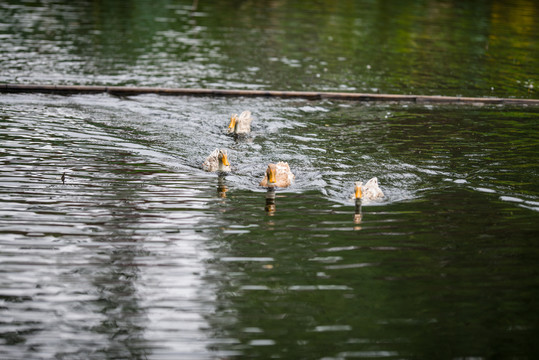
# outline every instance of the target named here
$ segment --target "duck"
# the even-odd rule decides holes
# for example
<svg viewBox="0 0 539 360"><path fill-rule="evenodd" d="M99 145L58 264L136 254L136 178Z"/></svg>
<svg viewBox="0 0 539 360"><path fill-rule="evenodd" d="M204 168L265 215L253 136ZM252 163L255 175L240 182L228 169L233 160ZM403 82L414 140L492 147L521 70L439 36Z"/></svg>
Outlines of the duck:
<svg viewBox="0 0 539 360"><path fill-rule="evenodd" d="M356 200L376 200L380 198L384 197L384 194L380 188L378 182L378 178L374 177L367 181L365 185L359 181L355 183L355 191L354 195Z"/></svg>
<svg viewBox="0 0 539 360"><path fill-rule="evenodd" d="M267 187L288 187L294 182L295 176L291 171L288 163L284 162L279 162L276 164L270 163L267 168L264 177L260 183L260 186Z"/></svg>
<svg viewBox="0 0 539 360"><path fill-rule="evenodd" d="M205 171L212 172L220 171L221 172L230 172L231 168L230 167L230 162L229 164L227 150L223 149L215 149L206 159L203 164L203 168Z"/></svg>
<svg viewBox="0 0 539 360"><path fill-rule="evenodd" d="M232 133L237 135L250 133L251 129L251 125L252 119L250 111L247 110L242 112L239 116L239 118L237 114L232 114L230 122L228 128L228 133Z"/></svg>

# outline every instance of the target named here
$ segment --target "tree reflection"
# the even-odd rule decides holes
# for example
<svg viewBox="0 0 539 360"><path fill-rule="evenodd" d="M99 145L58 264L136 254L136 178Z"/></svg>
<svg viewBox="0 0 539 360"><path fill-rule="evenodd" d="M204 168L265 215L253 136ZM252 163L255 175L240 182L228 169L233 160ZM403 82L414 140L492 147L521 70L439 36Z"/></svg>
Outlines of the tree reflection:
<svg viewBox="0 0 539 360"><path fill-rule="evenodd" d="M137 264L137 259L147 255L141 245L136 238L133 225L140 221L141 216L137 209L137 204L140 200L137 190L133 185L140 181L136 174L128 169L123 173L112 175L118 178L110 184L109 188L114 195L108 203L101 204L101 207L111 210L111 219L103 224L104 230L104 235L97 238L96 242L101 243L96 261L101 263L92 281L99 298L95 303L98 312L106 316L99 326L93 327L95 332L106 335L107 341L99 351L103 353L108 357L136 359L146 359L149 353L144 336L148 319L145 311L138 302L137 285L140 270ZM109 160L114 163L129 163L131 159L119 160L119 153Z"/></svg>

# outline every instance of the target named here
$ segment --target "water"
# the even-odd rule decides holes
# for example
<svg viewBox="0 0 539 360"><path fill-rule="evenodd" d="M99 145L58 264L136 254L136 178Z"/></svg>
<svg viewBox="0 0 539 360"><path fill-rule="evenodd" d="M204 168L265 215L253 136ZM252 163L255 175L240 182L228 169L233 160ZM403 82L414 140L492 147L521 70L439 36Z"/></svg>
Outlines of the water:
<svg viewBox="0 0 539 360"><path fill-rule="evenodd" d="M528 355L533 349L522 348L536 335L537 257L537 217L536 168L527 164L536 156L537 109L486 107L440 108L250 99L171 98L151 95L120 99L106 96L2 96L2 247L3 353L5 357L32 356L148 357L285 356L293 353L308 357L426 357L473 356L491 353ZM275 212L265 212L266 192L257 186L268 161L288 160L298 179L292 188L275 192ZM360 222L354 221L356 206L349 198L354 180L378 176L386 196L381 202L362 205ZM246 107L254 110L253 135L237 141L226 134L227 114ZM234 172L222 179L201 170L201 161L216 146L228 148ZM520 345L499 349L492 337ZM430 344L439 344L443 333L446 350ZM510 124L516 111L519 123Z"/></svg>
<svg viewBox="0 0 539 360"><path fill-rule="evenodd" d="M295 90L326 90L434 95L488 96L536 98L539 63L539 7L534 0L465 2L435 1L402 1L397 4L385 1L329 1L288 3L270 0L237 4L226 1L194 1L199 4L194 12L192 1L94 1L90 2L57 0L31 1L9 0L0 4L0 50L4 55L0 60L0 82L62 84L134 85L184 87Z"/></svg>
<svg viewBox="0 0 539 360"><path fill-rule="evenodd" d="M539 319L537 138L539 109L532 107L492 106L443 106L242 98L82 95L2 95L0 104L0 357L8 359L76 358L191 359L238 358L426 358L536 358ZM276 2L235 4L201 2L194 14L190 3L134 2L130 8L122 2L7 2L0 4L2 47L0 82L111 84L369 91L425 93L537 97L529 85L537 79L536 23L528 19L538 11L534 2L487 2L469 5L433 1L396 7L380 2L319 3L320 8ZM258 186L268 162L287 161L296 175L296 184L271 194ZM365 181L376 175L386 196L380 201L357 205L350 198L355 180ZM253 111L253 134L239 140L225 134L229 115L247 109ZM233 172L227 175L208 174L200 168L205 157L216 147L228 149ZM406 48L411 61L422 58L438 71L413 73L401 61ZM400 39L388 36L393 30L416 45L402 48ZM391 21L383 32L375 14ZM430 62L453 55L464 61ZM372 50L386 35L388 40L379 52ZM488 48L471 46L490 38ZM425 8L435 17L422 18ZM419 37L422 27L433 29Z"/></svg>

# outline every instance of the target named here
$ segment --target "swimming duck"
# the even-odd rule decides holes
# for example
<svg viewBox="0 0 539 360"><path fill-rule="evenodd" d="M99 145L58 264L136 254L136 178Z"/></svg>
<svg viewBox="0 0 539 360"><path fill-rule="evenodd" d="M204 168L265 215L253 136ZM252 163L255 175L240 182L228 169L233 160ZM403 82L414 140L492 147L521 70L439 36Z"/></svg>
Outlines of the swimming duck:
<svg viewBox="0 0 539 360"><path fill-rule="evenodd" d="M267 187L288 187L293 183L295 176L291 171L288 163L284 162L279 162L276 164L269 164L264 176L263 180L260 182L260 186Z"/></svg>
<svg viewBox="0 0 539 360"><path fill-rule="evenodd" d="M385 196L384 195L378 184L378 178L374 177L368 181L364 186L362 182L355 182L355 199L360 199L375 200Z"/></svg>
<svg viewBox="0 0 539 360"><path fill-rule="evenodd" d="M209 172L221 171L222 172L230 172L230 165L228 159L227 151L223 149L215 149L206 159L203 164L203 169Z"/></svg>
<svg viewBox="0 0 539 360"><path fill-rule="evenodd" d="M249 111L243 111L240 115L234 114L231 116L231 120L228 129L228 133L241 134L246 134L250 132L251 128L250 126L252 121L251 112Z"/></svg>

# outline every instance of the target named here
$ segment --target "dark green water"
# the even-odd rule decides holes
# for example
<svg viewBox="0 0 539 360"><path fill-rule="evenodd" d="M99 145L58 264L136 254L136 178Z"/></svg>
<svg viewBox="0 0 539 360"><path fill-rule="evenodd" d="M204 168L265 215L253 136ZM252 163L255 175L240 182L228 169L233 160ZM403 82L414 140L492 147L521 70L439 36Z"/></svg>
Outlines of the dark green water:
<svg viewBox="0 0 539 360"><path fill-rule="evenodd" d="M242 88L264 88L282 90L332 90L410 94L518 97L537 97L537 80L539 72L539 5L533 0L503 1L315 1L200 1L194 12L192 1L53 1L4 1L0 7L0 48L2 52L0 82L74 84L91 84Z"/></svg>
<svg viewBox="0 0 539 360"><path fill-rule="evenodd" d="M144 96L119 98L106 95L53 96L0 94L0 359L212 359L231 358L342 359L533 359L538 357L539 295L539 108L490 106L444 106L239 98L235 99ZM536 98L538 24L539 6L533 1L480 1L469 3L436 1L250 2L200 1L194 13L191 2L9 1L0 4L0 82L133 85L357 91ZM287 161L297 177L294 185L271 196L258 185L268 162ZM354 182L377 176L386 197L357 207L350 199ZM203 172L200 164L216 146L228 149L233 172L225 177ZM246 109L253 111L253 134L238 140L226 135L228 116ZM276 206L274 213L264 210L269 201Z"/></svg>

